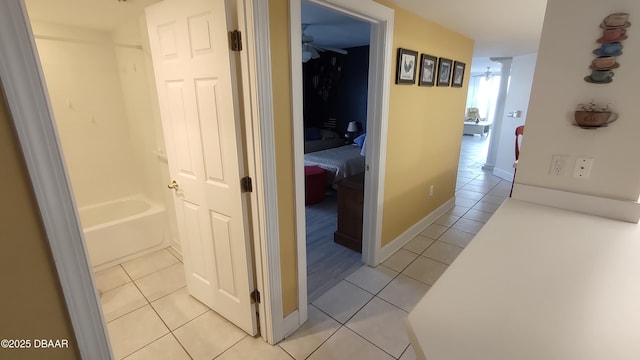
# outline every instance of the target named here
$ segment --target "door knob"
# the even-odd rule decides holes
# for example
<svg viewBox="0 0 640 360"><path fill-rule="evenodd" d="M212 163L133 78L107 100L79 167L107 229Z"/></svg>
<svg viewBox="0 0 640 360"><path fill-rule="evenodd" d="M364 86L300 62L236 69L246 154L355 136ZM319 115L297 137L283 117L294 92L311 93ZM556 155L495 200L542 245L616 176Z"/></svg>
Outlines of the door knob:
<svg viewBox="0 0 640 360"><path fill-rule="evenodd" d="M172 189L177 191L179 187L178 183L174 180L172 180L172 181L168 186L169 189Z"/></svg>

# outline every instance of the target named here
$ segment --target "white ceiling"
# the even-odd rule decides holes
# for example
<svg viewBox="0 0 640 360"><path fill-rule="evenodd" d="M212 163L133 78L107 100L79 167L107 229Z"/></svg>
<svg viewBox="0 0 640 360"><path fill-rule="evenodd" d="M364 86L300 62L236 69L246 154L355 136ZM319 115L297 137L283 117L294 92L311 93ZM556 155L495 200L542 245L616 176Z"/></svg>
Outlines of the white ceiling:
<svg viewBox="0 0 640 360"><path fill-rule="evenodd" d="M476 73L485 71L488 65L492 71L499 70L499 66L487 58L493 56L511 56L534 53L537 49L547 0L439 0L390 0L398 5L419 15L460 33L475 40L474 57L471 72ZM105 30L113 29L139 15L145 7L160 0L25 0L31 19ZM369 25L350 17L333 12L303 1L302 6L302 22L310 24L305 33L314 37L314 42L317 46L342 48L369 44Z"/></svg>
<svg viewBox="0 0 640 360"><path fill-rule="evenodd" d="M546 5L546 0L484 0L480 1L466 0L449 0L445 1L423 0L390 0L400 6L475 40L474 56L485 57L496 57L520 55L533 53L537 51Z"/></svg>
<svg viewBox="0 0 640 360"><path fill-rule="evenodd" d="M161 0L127 0L123 1L113 0L25 0L26 5L30 19L40 21L44 21L101 30L111 30L136 18L144 12L144 8L152 4L159 2Z"/></svg>
<svg viewBox="0 0 640 360"><path fill-rule="evenodd" d="M370 27L369 23L361 21L346 15L338 13L310 3L302 1L301 12L301 18L302 24L308 24L304 34L313 37L313 41L314 45L322 47L345 48L367 45L370 43Z"/></svg>
<svg viewBox="0 0 640 360"><path fill-rule="evenodd" d="M481 1L467 0L390 0L399 6L475 40L473 63L471 69L472 73L486 72L489 66L491 71L499 71L499 64L491 61L489 57L515 56L537 52L547 0L485 0ZM314 42L321 46L332 47L350 47L343 44L339 45L335 42L339 39L351 46L358 46L352 44L366 44L369 36L368 28L356 28L354 23L361 23L356 20L302 1L302 23L317 24L308 27L307 34L314 36ZM356 40L359 35L362 40Z"/></svg>

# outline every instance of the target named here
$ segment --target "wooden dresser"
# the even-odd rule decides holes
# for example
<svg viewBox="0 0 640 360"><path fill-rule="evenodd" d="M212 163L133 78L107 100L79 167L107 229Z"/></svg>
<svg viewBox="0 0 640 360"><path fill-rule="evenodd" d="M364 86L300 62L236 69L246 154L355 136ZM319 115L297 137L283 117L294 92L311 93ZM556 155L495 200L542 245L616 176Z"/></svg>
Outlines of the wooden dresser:
<svg viewBox="0 0 640 360"><path fill-rule="evenodd" d="M363 209L364 187L364 172L342 179L337 183L338 199L338 221L337 230L334 234L334 242L350 248L361 253L362 249Z"/></svg>

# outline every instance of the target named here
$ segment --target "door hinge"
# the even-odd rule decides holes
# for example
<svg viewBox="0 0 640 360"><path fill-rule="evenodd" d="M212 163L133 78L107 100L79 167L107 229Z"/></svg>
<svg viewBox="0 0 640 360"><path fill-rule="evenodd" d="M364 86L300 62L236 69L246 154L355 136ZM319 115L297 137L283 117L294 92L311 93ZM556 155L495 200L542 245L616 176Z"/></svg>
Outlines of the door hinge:
<svg viewBox="0 0 640 360"><path fill-rule="evenodd" d="M246 176L241 179L241 191L244 193L251 192L253 191L252 186L252 179L248 176Z"/></svg>
<svg viewBox="0 0 640 360"><path fill-rule="evenodd" d="M260 293L257 289L255 290L253 290L250 295L251 301L253 303L260 303L261 300Z"/></svg>
<svg viewBox="0 0 640 360"><path fill-rule="evenodd" d="M230 42L230 47L232 51L241 51L242 49L242 37L241 32L237 30L234 30L229 32Z"/></svg>

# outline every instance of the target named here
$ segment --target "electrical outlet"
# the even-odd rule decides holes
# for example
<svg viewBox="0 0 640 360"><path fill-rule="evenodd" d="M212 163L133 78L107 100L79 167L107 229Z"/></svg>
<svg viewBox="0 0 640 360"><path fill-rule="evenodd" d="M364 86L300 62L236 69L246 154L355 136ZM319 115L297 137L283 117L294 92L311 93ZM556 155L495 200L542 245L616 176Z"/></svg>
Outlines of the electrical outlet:
<svg viewBox="0 0 640 360"><path fill-rule="evenodd" d="M429 193L428 194L430 197L433 196L434 190L434 185L430 185L429 189Z"/></svg>
<svg viewBox="0 0 640 360"><path fill-rule="evenodd" d="M577 157L573 175L575 178L588 179L590 175L593 165L594 160L590 158L578 158Z"/></svg>
<svg viewBox="0 0 640 360"><path fill-rule="evenodd" d="M553 155L552 158L551 166L550 167L549 174L553 176L562 176L564 173L566 165L568 158L568 156L560 155Z"/></svg>

